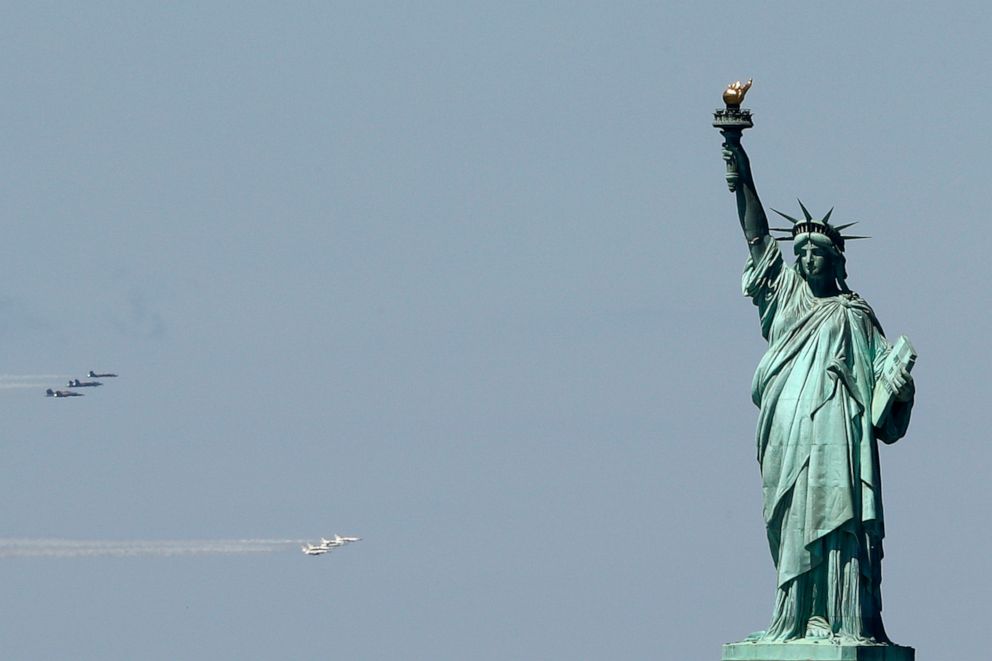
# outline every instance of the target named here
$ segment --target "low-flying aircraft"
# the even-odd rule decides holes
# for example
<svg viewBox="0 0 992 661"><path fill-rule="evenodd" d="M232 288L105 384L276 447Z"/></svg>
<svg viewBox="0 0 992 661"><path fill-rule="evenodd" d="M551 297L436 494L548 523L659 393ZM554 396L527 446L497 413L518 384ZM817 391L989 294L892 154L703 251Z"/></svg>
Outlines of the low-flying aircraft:
<svg viewBox="0 0 992 661"><path fill-rule="evenodd" d="M96 373L92 370L90 370L87 376L90 378L111 378L119 376L113 373Z"/></svg>
<svg viewBox="0 0 992 661"><path fill-rule="evenodd" d="M69 397L84 396L83 393L76 392L69 390L58 390L46 389L46 396L60 398L65 397Z"/></svg>
<svg viewBox="0 0 992 661"><path fill-rule="evenodd" d="M307 544L301 547L303 553L307 555L321 555L327 553L329 549L317 546L311 544Z"/></svg>
<svg viewBox="0 0 992 661"><path fill-rule="evenodd" d="M68 382L67 387L73 388L86 387L94 387L103 385L100 381L88 381L84 382L77 379L73 379Z"/></svg>
<svg viewBox="0 0 992 661"><path fill-rule="evenodd" d="M351 542L360 541L361 537L354 537L342 536L336 533L332 539L321 538L321 546L327 548L336 548Z"/></svg>

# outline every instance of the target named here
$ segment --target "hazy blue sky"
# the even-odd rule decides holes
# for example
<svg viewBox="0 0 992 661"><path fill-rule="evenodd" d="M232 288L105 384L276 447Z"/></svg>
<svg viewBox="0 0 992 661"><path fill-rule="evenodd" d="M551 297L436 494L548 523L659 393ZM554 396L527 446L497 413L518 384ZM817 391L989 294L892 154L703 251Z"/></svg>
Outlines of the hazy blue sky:
<svg viewBox="0 0 992 661"><path fill-rule="evenodd" d="M848 248L849 284L872 304L890 336L909 334L919 351L917 407L908 437L882 452L888 536L883 587L888 633L929 659L980 658L989 594L989 294L989 10L985 4L585 3L74 3L5 3L0 10L0 214L3 230L0 290L1 538L157 539L314 538L336 532L365 539L326 558L298 553L185 557L0 558L0 654L11 659L616 659L718 659L721 644L766 626L775 577L763 530L749 382L764 347L753 306L739 292L745 254L711 116L726 82L752 75L755 128L744 136L764 203L790 213L797 199L874 237ZM121 377L83 398L48 400L42 390L90 369L119 371Z"/></svg>

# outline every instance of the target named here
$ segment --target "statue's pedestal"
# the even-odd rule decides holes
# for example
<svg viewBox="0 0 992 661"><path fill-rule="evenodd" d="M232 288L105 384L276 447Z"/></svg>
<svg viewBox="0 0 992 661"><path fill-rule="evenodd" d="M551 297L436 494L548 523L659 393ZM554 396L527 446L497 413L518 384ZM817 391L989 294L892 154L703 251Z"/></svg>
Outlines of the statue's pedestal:
<svg viewBox="0 0 992 661"><path fill-rule="evenodd" d="M783 643L747 642L729 643L723 646L722 661L915 661L915 652L914 648L897 645L839 645L827 641L820 643L798 641Z"/></svg>

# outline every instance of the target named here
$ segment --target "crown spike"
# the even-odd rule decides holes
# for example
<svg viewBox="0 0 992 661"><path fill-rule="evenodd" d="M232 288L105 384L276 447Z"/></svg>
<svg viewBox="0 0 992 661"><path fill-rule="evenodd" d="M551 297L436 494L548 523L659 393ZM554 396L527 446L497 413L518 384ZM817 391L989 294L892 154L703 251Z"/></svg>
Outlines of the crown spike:
<svg viewBox="0 0 992 661"><path fill-rule="evenodd" d="M845 240L849 240L868 239L873 238L869 236L842 236L841 238Z"/></svg>
<svg viewBox="0 0 992 661"><path fill-rule="evenodd" d="M813 219L810 213L799 199L797 197L797 200L804 214L806 221L812 221Z"/></svg>
<svg viewBox="0 0 992 661"><path fill-rule="evenodd" d="M825 224L827 224L830 217L834 209L832 206L831 208L826 214L821 221Z"/></svg>
<svg viewBox="0 0 992 661"><path fill-rule="evenodd" d="M788 220L794 224L801 222L799 220L781 212L774 209L770 209L777 214Z"/></svg>
<svg viewBox="0 0 992 661"><path fill-rule="evenodd" d="M834 226L834 228L838 231L842 231L858 223L860 221L855 221L853 222L838 226Z"/></svg>

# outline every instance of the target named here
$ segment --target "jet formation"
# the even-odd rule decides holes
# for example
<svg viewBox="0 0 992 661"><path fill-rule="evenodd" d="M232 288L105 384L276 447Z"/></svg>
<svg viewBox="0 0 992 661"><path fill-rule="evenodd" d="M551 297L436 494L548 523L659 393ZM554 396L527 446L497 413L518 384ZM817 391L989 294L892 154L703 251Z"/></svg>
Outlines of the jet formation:
<svg viewBox="0 0 992 661"><path fill-rule="evenodd" d="M335 533L334 537L329 539L322 537L319 544L306 544L301 547L304 554L312 556L322 555L327 553L332 550L353 542L360 541L361 537L347 536L341 536Z"/></svg>
<svg viewBox="0 0 992 661"><path fill-rule="evenodd" d="M79 379L72 379L67 384L67 389L54 390L50 388L46 390L46 396L60 398L84 396L84 393L78 392L72 389L94 387L103 386L101 381L82 381ZM117 377L117 374L109 373L97 373L92 370L88 371L88 378L110 378Z"/></svg>

